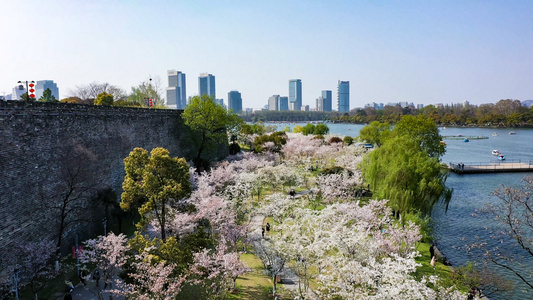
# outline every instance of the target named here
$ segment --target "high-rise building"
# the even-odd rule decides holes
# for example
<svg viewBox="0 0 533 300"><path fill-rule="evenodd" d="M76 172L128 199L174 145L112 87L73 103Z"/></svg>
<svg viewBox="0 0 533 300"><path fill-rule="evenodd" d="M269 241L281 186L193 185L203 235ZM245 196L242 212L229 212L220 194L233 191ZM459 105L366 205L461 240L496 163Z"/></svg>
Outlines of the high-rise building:
<svg viewBox="0 0 533 300"><path fill-rule="evenodd" d="M204 95L207 95L213 99L217 98L216 97L215 86L215 78L216 77L211 74L205 73L201 73L198 79L198 83L199 93L200 97Z"/></svg>
<svg viewBox="0 0 533 300"><path fill-rule="evenodd" d="M268 102L268 110L275 111L279 110L279 100L280 96L278 95L272 95L274 96L269 97Z"/></svg>
<svg viewBox="0 0 533 300"><path fill-rule="evenodd" d="M286 96L281 96L280 98L279 96L278 110L283 111L287 111L289 110L288 97Z"/></svg>
<svg viewBox="0 0 533 300"><path fill-rule="evenodd" d="M324 111L323 107L324 101L323 97L321 96L316 99L316 111Z"/></svg>
<svg viewBox="0 0 533 300"><path fill-rule="evenodd" d="M302 83L300 79L291 79L293 80L289 80L289 110L300 111L302 106Z"/></svg>
<svg viewBox="0 0 533 300"><path fill-rule="evenodd" d="M39 80L41 81L36 81L35 86L35 99L38 100L42 97L43 94L46 89L50 89L52 94L56 100L59 100L59 93L58 89L57 84L52 81L54 80Z"/></svg>
<svg viewBox="0 0 533 300"><path fill-rule="evenodd" d="M166 104L169 108L180 109L184 109L187 104L186 91L186 76L183 72L172 70L167 71L168 77L168 83Z"/></svg>
<svg viewBox="0 0 533 300"><path fill-rule="evenodd" d="M25 86L21 84L14 87L12 91L12 99L15 100L21 100L21 96L27 92Z"/></svg>
<svg viewBox="0 0 533 300"><path fill-rule="evenodd" d="M322 96L323 102L322 111L332 111L332 91L330 90L323 90L322 92Z"/></svg>
<svg viewBox="0 0 533 300"><path fill-rule="evenodd" d="M233 110L234 113L240 113L242 110L242 97L240 92L236 91L230 91L228 94L228 108L229 110Z"/></svg>
<svg viewBox="0 0 533 300"><path fill-rule="evenodd" d="M349 81L342 81L338 80L338 86L337 90L338 94L337 101L338 111L341 112L349 112L350 110L349 89Z"/></svg>

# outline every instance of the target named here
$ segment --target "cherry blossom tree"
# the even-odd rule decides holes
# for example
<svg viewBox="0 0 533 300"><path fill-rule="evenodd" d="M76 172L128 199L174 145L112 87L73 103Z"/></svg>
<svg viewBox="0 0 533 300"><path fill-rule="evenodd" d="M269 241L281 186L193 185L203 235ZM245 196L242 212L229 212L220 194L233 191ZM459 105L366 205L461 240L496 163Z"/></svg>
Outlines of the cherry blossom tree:
<svg viewBox="0 0 533 300"><path fill-rule="evenodd" d="M129 249L126 236L123 234L116 235L112 232L105 236L100 236L94 239L91 239L84 242L85 247L80 256L80 261L85 264L96 264L98 272L103 275L104 287L105 289L108 285L111 289L114 282L122 268L128 259L126 253ZM98 289L99 296L102 291Z"/></svg>
<svg viewBox="0 0 533 300"><path fill-rule="evenodd" d="M135 260L132 264L133 270L129 275L132 279L133 283L120 283L117 289L112 291L116 294L123 295L131 299L148 300L156 299L157 300L171 300L176 298L180 293L188 277L184 274L176 275L175 270L178 267L174 264L163 261L155 262L153 256L149 254L148 250L135 256Z"/></svg>
<svg viewBox="0 0 533 300"><path fill-rule="evenodd" d="M222 297L230 287L236 289L236 281L239 276L250 270L239 259L240 254L236 252L230 252L223 238L219 243L215 250L206 249L194 255L194 263L191 269L191 273L197 275L192 279L192 283L204 286L210 298L216 299Z"/></svg>
<svg viewBox="0 0 533 300"><path fill-rule="evenodd" d="M6 268L7 272L10 276L15 273L19 280L20 287L28 284L36 299L38 298L37 294L45 287L47 282L59 274L59 270L56 271L53 262L56 256L56 246L54 240L42 240L37 242L33 242L29 241L16 244L9 253L0 252L2 256L0 259L2 266ZM10 278L5 278L5 282L11 282Z"/></svg>

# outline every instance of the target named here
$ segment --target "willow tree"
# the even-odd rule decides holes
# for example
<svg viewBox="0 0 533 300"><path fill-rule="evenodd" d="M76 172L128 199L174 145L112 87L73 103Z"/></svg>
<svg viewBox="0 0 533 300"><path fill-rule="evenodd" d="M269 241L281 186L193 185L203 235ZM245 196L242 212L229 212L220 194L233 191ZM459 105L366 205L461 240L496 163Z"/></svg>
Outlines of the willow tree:
<svg viewBox="0 0 533 300"><path fill-rule="evenodd" d="M441 199L448 204L451 197L451 191L445 188L445 183L448 172L441 167L439 159L444 153L445 149L440 143L441 138L434 122L426 117L403 116L390 133L385 130L378 129L387 127L379 124L371 124L367 133L374 132L375 138L371 134L367 139L378 140L382 145L370 153L363 159L362 168L364 178L376 196L382 199L389 199L391 207L403 213L419 211L426 215L430 214L433 206Z"/></svg>
<svg viewBox="0 0 533 300"><path fill-rule="evenodd" d="M361 129L359 133L359 138L362 140L377 146L381 146L386 139L387 139L390 134L390 129L391 127L389 123L381 123L377 121L373 121L368 125Z"/></svg>
<svg viewBox="0 0 533 300"><path fill-rule="evenodd" d="M189 167L184 158L170 157L169 151L163 148L155 148L149 154L147 150L140 148L135 148L124 161L126 174L123 184L122 200L120 205L124 210L128 210L132 208L137 208L141 216L141 221L138 226L143 226L154 219L158 222L162 240L166 242L166 224L167 218L170 212L169 208L178 205L180 200L190 195L192 190L189 172Z"/></svg>

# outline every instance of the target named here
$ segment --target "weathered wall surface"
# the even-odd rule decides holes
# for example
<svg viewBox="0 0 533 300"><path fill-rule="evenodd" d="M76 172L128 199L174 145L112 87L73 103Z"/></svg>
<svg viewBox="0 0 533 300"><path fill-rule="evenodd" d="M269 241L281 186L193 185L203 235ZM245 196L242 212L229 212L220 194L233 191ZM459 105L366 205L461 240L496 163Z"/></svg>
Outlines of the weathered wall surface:
<svg viewBox="0 0 533 300"><path fill-rule="evenodd" d="M169 150L172 156L190 157L194 150L190 142L191 133L183 123L180 116L183 111L117 107L106 107L70 104L31 103L15 101L0 101L0 249L9 249L12 244L18 241L38 239L42 237L52 237L58 222L55 216L51 216L41 204L45 201L61 201L62 193L65 188L65 170L80 165L86 166L80 169L88 177L97 178L97 188L110 187L120 195L124 175L123 160L136 146L150 150L156 147L163 147ZM65 236L65 245L72 245L74 236L73 232ZM88 211L89 217L96 220L103 217ZM228 147L219 147L219 156L223 156ZM85 224L80 227L87 229Z"/></svg>

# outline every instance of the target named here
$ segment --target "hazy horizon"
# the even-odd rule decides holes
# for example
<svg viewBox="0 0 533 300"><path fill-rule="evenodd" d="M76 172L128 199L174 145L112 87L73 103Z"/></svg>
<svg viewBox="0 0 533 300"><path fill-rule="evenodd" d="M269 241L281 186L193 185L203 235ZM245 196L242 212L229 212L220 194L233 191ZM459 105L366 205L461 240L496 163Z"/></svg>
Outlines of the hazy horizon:
<svg viewBox="0 0 533 300"><path fill-rule="evenodd" d="M0 0L3 15L0 21L0 36L4 46L0 48L0 95L9 94L19 80L55 80L62 99L76 86L95 82L108 82L130 92L132 87L149 78L161 78L163 88L167 86L167 70L176 69L187 75L187 97L197 94L198 74L207 72L216 76L216 96L227 102L227 93L234 89L242 93L243 108L261 108L274 93L287 97L289 79L302 79L303 104L313 108L322 90L332 90L335 109L338 79L350 81L350 108L359 107L371 102L383 103L404 101L416 104L457 103L468 101L473 104L494 103L501 99L533 100L533 34L532 1L447 1L443 2L413 1L390 2L300 1L224 1L208 2L154 1L16 1Z"/></svg>

